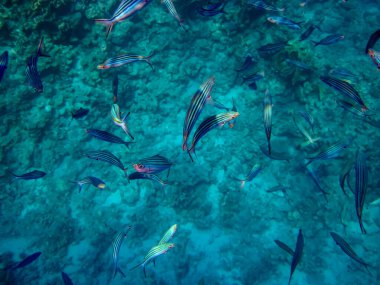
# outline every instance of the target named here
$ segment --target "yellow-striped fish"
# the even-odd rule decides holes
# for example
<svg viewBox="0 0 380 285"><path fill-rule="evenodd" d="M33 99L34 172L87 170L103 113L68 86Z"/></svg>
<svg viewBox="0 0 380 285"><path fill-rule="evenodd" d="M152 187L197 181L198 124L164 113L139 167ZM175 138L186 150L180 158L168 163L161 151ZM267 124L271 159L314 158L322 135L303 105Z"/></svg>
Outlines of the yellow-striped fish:
<svg viewBox="0 0 380 285"><path fill-rule="evenodd" d="M130 132L126 123L126 119L127 119L130 113L129 111L122 119L120 113L120 109L118 105L117 104L113 104L111 108L111 116L113 121L115 125L120 126L125 132L127 134L131 137L132 140L134 140L134 138Z"/></svg>
<svg viewBox="0 0 380 285"><path fill-rule="evenodd" d="M177 224L174 224L165 234L161 240L160 239L159 245L163 244L168 243L169 240L173 237L177 230Z"/></svg>

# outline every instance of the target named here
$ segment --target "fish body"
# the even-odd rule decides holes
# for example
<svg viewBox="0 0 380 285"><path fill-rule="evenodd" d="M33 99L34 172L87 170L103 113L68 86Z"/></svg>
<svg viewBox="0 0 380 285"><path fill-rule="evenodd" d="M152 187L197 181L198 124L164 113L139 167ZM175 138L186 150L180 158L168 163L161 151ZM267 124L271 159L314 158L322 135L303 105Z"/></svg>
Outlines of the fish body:
<svg viewBox="0 0 380 285"><path fill-rule="evenodd" d="M334 35L330 35L322 39L319 42L315 41L311 41L313 42L315 46L322 45L329 45L334 44L344 39L344 36L339 34L332 34Z"/></svg>
<svg viewBox="0 0 380 285"><path fill-rule="evenodd" d="M86 129L86 132L90 135L98 139L108 142L118 144L122 144L129 148L129 145L133 143L134 142L127 142L116 136L108 132L96 129Z"/></svg>
<svg viewBox="0 0 380 285"><path fill-rule="evenodd" d="M5 51L0 57L0 82L1 82L5 72L8 66L8 51Z"/></svg>
<svg viewBox="0 0 380 285"><path fill-rule="evenodd" d="M89 176L81 180L73 182L74 183L78 184L79 188L79 192L81 192L83 185L90 184L97 188L102 189L104 189L106 186L105 181L104 183L101 179L91 176Z"/></svg>
<svg viewBox="0 0 380 285"><path fill-rule="evenodd" d="M264 98L263 105L263 119L265 132L267 140L268 150L268 154L271 155L271 146L270 139L271 141L272 121L272 108L273 104L272 103L272 99L270 93L267 91Z"/></svg>
<svg viewBox="0 0 380 285"><path fill-rule="evenodd" d="M169 230L165 233L163 237L158 244L159 245L168 243L172 238L176 232L177 230L177 226L178 228L177 224L173 224L175 225L171 226Z"/></svg>
<svg viewBox="0 0 380 285"><path fill-rule="evenodd" d="M301 117L305 119L305 120L309 125L312 130L314 130L314 119L309 112L305 111L300 111L297 113L299 113Z"/></svg>
<svg viewBox="0 0 380 285"><path fill-rule="evenodd" d="M118 76L116 73L115 75L112 82L113 99L113 101L116 105L118 98L118 87L119 83Z"/></svg>
<svg viewBox="0 0 380 285"><path fill-rule="evenodd" d="M141 267L139 266L143 267L144 275L146 277L145 267L149 262L153 261L159 256L166 253L169 250L175 246L173 243L163 243L165 244L160 244L150 249L146 256L145 256L143 261L137 265L131 268L130 270L134 270L136 268Z"/></svg>
<svg viewBox="0 0 380 285"><path fill-rule="evenodd" d="M314 170L308 167L306 167L307 174L310 176L318 189L323 195L327 203L328 201L327 196L329 193L325 191L322 187L321 183L318 176L317 175Z"/></svg>
<svg viewBox="0 0 380 285"><path fill-rule="evenodd" d="M358 104L353 103L345 100L337 99L339 100L336 100L337 103L340 107L356 116L362 118L366 118L372 115L374 115L369 113L368 112L367 110L363 110L363 107Z"/></svg>
<svg viewBox="0 0 380 285"><path fill-rule="evenodd" d="M327 76L321 76L320 78L323 82L349 98L355 102L362 106L363 110L367 110L368 108L367 107L360 96L358 92L352 85L345 81L333 77Z"/></svg>
<svg viewBox="0 0 380 285"><path fill-rule="evenodd" d="M368 49L368 53L374 63L377 67L379 70L380 68L380 52L378 52L372 49Z"/></svg>
<svg viewBox="0 0 380 285"><path fill-rule="evenodd" d="M278 8L272 5L268 4L264 1L250 0L248 0L247 4L253 6L255 9L264 11L277 12L282 12L286 9L284 8Z"/></svg>
<svg viewBox="0 0 380 285"><path fill-rule="evenodd" d="M106 162L119 168L124 171L124 172L127 177L126 170L126 169L120 160L114 155L108 151L106 150L101 150L99 151L92 151L82 154L85 156L91 159L102 161Z"/></svg>
<svg viewBox="0 0 380 285"><path fill-rule="evenodd" d="M300 61L296 60L287 59L284 61L290 65L294 66L303 70L307 71L311 70L311 67L308 65Z"/></svg>
<svg viewBox="0 0 380 285"><path fill-rule="evenodd" d="M10 182L9 182L10 184L17 180L33 180L41 178L45 176L46 174L45 172L37 170L33 170L33 171L21 175L17 175L11 172L9 172L12 176L12 178Z"/></svg>
<svg viewBox="0 0 380 285"><path fill-rule="evenodd" d="M243 81L242 83L249 82L255 82L260 80L264 78L265 74L264 72L255 72L257 73L250 74L246 76L244 76L242 77Z"/></svg>
<svg viewBox="0 0 380 285"><path fill-rule="evenodd" d="M5 268L6 270L10 270L12 271L17 269L22 268L30 264L36 260L37 259L38 259L41 254L41 252L36 252L26 257L26 258L19 262L11 265Z"/></svg>
<svg viewBox="0 0 380 285"><path fill-rule="evenodd" d="M115 278L118 272L119 273L124 277L126 277L125 276L124 272L120 269L119 264L119 255L120 249L128 233L131 229L133 227L129 226L128 227L125 231L124 231L117 233L112 245L113 251L113 256L112 254L114 266L114 273L113 278Z"/></svg>
<svg viewBox="0 0 380 285"><path fill-rule="evenodd" d="M378 30L371 34L371 35L368 41L365 49L365 53L368 53L369 49L372 49L380 37L380 29Z"/></svg>
<svg viewBox="0 0 380 285"><path fill-rule="evenodd" d="M131 54L124 54L114 57L108 59L103 63L98 65L97 68L102 70L107 69L118 67L136 62L141 62L141 61L145 62L153 69L154 69L152 63L151 64L151 59L154 55L154 53L150 55L146 57L146 56Z"/></svg>
<svg viewBox="0 0 380 285"><path fill-rule="evenodd" d="M340 141L336 143L335 143L327 148L326 149L315 156L311 158L307 158L310 160L305 164L307 165L317 160L326 160L335 158L339 156L343 150L349 147L349 142L347 141Z"/></svg>
<svg viewBox="0 0 380 285"><path fill-rule="evenodd" d="M129 135L132 140L134 140L134 137L129 130L126 121L130 113L129 111L123 118L121 118L121 114L119 106L117 104L113 104L111 108L111 116L114 123L116 125L122 128L127 135Z"/></svg>
<svg viewBox="0 0 380 285"><path fill-rule="evenodd" d="M89 113L89 109L87 109L80 107L79 109L72 111L72 119L79 119L84 117Z"/></svg>
<svg viewBox="0 0 380 285"><path fill-rule="evenodd" d="M205 119L198 127L194 134L191 146L188 150L188 152L192 160L191 153L195 153L195 148L198 141L211 130L219 126L220 127L224 126L224 124L233 121L240 114L237 112L225 112L227 113L223 113L216 115L211 116Z"/></svg>
<svg viewBox="0 0 380 285"><path fill-rule="evenodd" d="M294 251L287 245L279 240L274 240L275 243L282 249L292 256L294 256Z"/></svg>
<svg viewBox="0 0 380 285"><path fill-rule="evenodd" d="M272 55L279 52L280 51L286 46L289 44L286 42L280 42L278 43L273 43L262 46L257 49L258 52L263 55Z"/></svg>
<svg viewBox="0 0 380 285"><path fill-rule="evenodd" d="M267 18L268 21L274 24L280 25L281 26L285 26L290 29L297 30L301 29L301 27L300 25L302 22L297 23L292 20L289 19L281 16L271 16Z"/></svg>
<svg viewBox="0 0 380 285"><path fill-rule="evenodd" d="M61 272L62 279L65 285L73 285L73 283L70 277L65 272Z"/></svg>
<svg viewBox="0 0 380 285"><path fill-rule="evenodd" d="M296 268L302 257L304 244L304 238L302 232L302 230L300 229L298 234L296 247L294 252L291 264L290 276L289 279L288 284L290 284L291 279L294 272Z"/></svg>
<svg viewBox="0 0 380 285"><path fill-rule="evenodd" d="M248 69L252 66L253 66L254 63L256 63L256 61L254 61L251 55L248 55L245 59L243 64L238 69L234 69L238 72L242 72Z"/></svg>
<svg viewBox="0 0 380 285"><path fill-rule="evenodd" d="M243 189L246 183L252 181L262 170L262 168L260 164L255 164L244 179L236 179L235 177L235 180L239 181L241 185L240 188Z"/></svg>
<svg viewBox="0 0 380 285"><path fill-rule="evenodd" d="M138 172L150 174L160 173L161 172L170 169L173 164L172 162L171 162L166 158L160 155L154 155L154 156L142 159L137 162L133 164L134 169Z"/></svg>
<svg viewBox="0 0 380 285"><path fill-rule="evenodd" d="M299 37L299 41L303 41L310 37L310 36L314 31L316 29L320 29L316 26L314 25L310 25L312 26L309 26L307 30L301 34L300 39Z"/></svg>
<svg viewBox="0 0 380 285"><path fill-rule="evenodd" d="M181 27L183 21L179 15L174 5L173 0L161 0L161 3L165 4L169 12L178 22Z"/></svg>
<svg viewBox="0 0 380 285"><path fill-rule="evenodd" d="M225 4L226 3L222 3L222 5L211 5L213 6L208 5L204 7L198 7L197 10L200 15L207 17L212 17L221 14L226 14L225 10L224 12Z"/></svg>
<svg viewBox="0 0 380 285"><path fill-rule="evenodd" d="M362 213L364 206L365 198L367 190L368 180L368 169L366 163L366 158L365 154L358 151L356 156L355 167L355 206L357 215L362 233L366 235L366 231L363 224L362 219Z"/></svg>
<svg viewBox="0 0 380 285"><path fill-rule="evenodd" d="M129 180L139 180L144 179L149 180L160 183L163 186L167 185L167 182L161 179L156 175L151 173L135 172L131 174L128 177Z"/></svg>
<svg viewBox="0 0 380 285"><path fill-rule="evenodd" d="M350 83L350 81L355 80L357 79L357 75L354 74L349 70L345 68L333 68L327 73L331 76L347 82Z"/></svg>
<svg viewBox="0 0 380 285"><path fill-rule="evenodd" d="M189 107L186 115L183 130L183 141L182 148L184 151L188 149L187 142L189 136L195 124L195 123L203 109L205 105L207 100L211 100L211 94L213 87L215 83L215 78L216 77L212 76L204 82L193 96Z"/></svg>
<svg viewBox="0 0 380 285"><path fill-rule="evenodd" d="M330 234L336 243L344 252L344 253L357 262L363 265L367 268L370 265L367 263L356 254L352 248L341 236L334 232L330 232Z"/></svg>
<svg viewBox="0 0 380 285"><path fill-rule="evenodd" d="M108 19L95 19L95 21L104 25L107 27L106 35L106 39L108 37L115 23L123 21L143 8L153 0L123 0L115 11L112 17Z"/></svg>

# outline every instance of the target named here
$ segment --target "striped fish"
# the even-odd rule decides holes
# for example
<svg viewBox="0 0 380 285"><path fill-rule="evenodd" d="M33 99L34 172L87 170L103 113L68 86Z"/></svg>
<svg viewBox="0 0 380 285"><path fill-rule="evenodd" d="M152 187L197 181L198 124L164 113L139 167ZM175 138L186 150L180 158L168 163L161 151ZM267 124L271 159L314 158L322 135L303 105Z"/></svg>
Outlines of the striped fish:
<svg viewBox="0 0 380 285"><path fill-rule="evenodd" d="M328 201L327 196L329 193L325 191L322 187L321 183L318 176L312 168L306 167L307 174L310 176L318 189L323 195L326 201L327 203Z"/></svg>
<svg viewBox="0 0 380 285"><path fill-rule="evenodd" d="M343 150L349 147L350 141L340 141L330 146L324 150L314 157L310 158L306 158L310 160L306 163L306 165L304 166L306 166L313 162L317 160L325 160L332 159L338 157Z"/></svg>
<svg viewBox="0 0 380 285"><path fill-rule="evenodd" d="M255 164L245 178L246 179L241 179L233 178L236 180L240 182L241 184L240 188L243 189L246 183L252 181L262 170L262 168L260 164Z"/></svg>
<svg viewBox="0 0 380 285"><path fill-rule="evenodd" d="M89 176L81 180L77 181L72 181L72 183L74 183L78 184L79 188L79 193L80 193L83 187L83 185L90 184L97 188L102 189L104 189L106 186L105 182L104 182L98 178L91 176Z"/></svg>
<svg viewBox="0 0 380 285"><path fill-rule="evenodd" d="M380 29L378 30L371 34L371 35L368 41L365 49L365 53L368 53L368 50L374 47L377 41L379 40L380 36Z"/></svg>
<svg viewBox="0 0 380 285"><path fill-rule="evenodd" d="M321 76L320 79L325 83L331 87L338 91L360 105L364 109L362 110L367 110L368 108L367 107L360 96L358 92L352 85L345 81L333 77L327 76Z"/></svg>
<svg viewBox="0 0 380 285"><path fill-rule="evenodd" d="M376 51L372 49L368 49L368 53L371 58L373 62L377 67L379 70L380 68L380 52Z"/></svg>
<svg viewBox="0 0 380 285"><path fill-rule="evenodd" d="M291 279L294 272L296 268L302 257L303 250L304 244L304 240L302 232L302 230L300 229L298 234L296 247L293 256L291 266L290 275L289 279L288 284L290 284Z"/></svg>
<svg viewBox="0 0 380 285"><path fill-rule="evenodd" d="M95 19L95 22L101 23L107 27L106 35L106 39L107 39L115 23L124 21L124 20L143 8L153 0L123 0L113 14L113 16L109 19Z"/></svg>
<svg viewBox="0 0 380 285"><path fill-rule="evenodd" d="M315 41L311 41L313 42L315 47L319 45L329 45L337 43L339 41L344 39L344 36L339 34L332 34L334 35L330 35L322 39L319 42Z"/></svg>
<svg viewBox="0 0 380 285"><path fill-rule="evenodd" d="M272 99L270 93L267 91L265 94L264 100L263 103L263 119L265 132L267 140L268 150L269 155L271 155L271 144L270 144L272 125L272 108L273 104L272 103Z"/></svg>
<svg viewBox="0 0 380 285"><path fill-rule="evenodd" d="M169 169L169 172L173 163L171 162L166 158L160 155L156 155L146 158L144 158L133 164L134 169L138 172L145 173L153 174L161 172L166 170Z"/></svg>
<svg viewBox="0 0 380 285"><path fill-rule="evenodd" d="M174 5L172 0L161 0L161 3L165 4L169 12L178 22L181 27L183 27L182 21L183 23L183 21L179 15Z"/></svg>
<svg viewBox="0 0 380 285"><path fill-rule="evenodd" d="M128 233L131 229L133 227L129 226L128 226L126 230L118 233L117 234L114 240L112 245L113 251L112 258L113 256L114 269L114 273L113 278L115 278L118 272L119 273L125 278L125 276L124 272L120 269L119 264L119 254L122 244L126 237Z"/></svg>
<svg viewBox="0 0 380 285"><path fill-rule="evenodd" d="M298 112L301 117L305 119L305 120L309 125L313 132L314 130L314 119L309 112L305 111L300 111Z"/></svg>
<svg viewBox="0 0 380 285"><path fill-rule="evenodd" d="M145 266L150 262L155 260L158 256L166 253L167 251L175 246L173 243L163 243L165 244L160 244L150 249L146 256L145 256L143 261L130 269L130 271L135 269L141 266L143 268L145 278L146 276Z"/></svg>
<svg viewBox="0 0 380 285"><path fill-rule="evenodd" d="M330 232L330 234L338 246L351 258L357 262L365 266L368 271L368 266L370 266L368 263L364 262L364 260L359 257L354 251L348 243L340 236L336 233L332 232Z"/></svg>
<svg viewBox="0 0 380 285"><path fill-rule="evenodd" d="M117 104L113 104L111 108L111 116L114 123L116 125L122 128L127 135L129 135L132 140L134 140L134 138L132 134L130 132L128 127L126 123L126 119L127 119L130 113L129 111L122 119L121 116L120 109L118 105Z"/></svg>
<svg viewBox="0 0 380 285"><path fill-rule="evenodd" d="M73 283L70 277L65 272L61 272L62 279L65 285L73 285Z"/></svg>
<svg viewBox="0 0 380 285"><path fill-rule="evenodd" d="M98 139L108 142L118 144L122 144L129 148L129 145L133 143L134 142L127 142L116 136L108 132L100 130L94 129L86 129L86 132L90 135Z"/></svg>
<svg viewBox="0 0 380 285"><path fill-rule="evenodd" d="M337 78L350 83L352 81L357 81L355 80L359 77L355 74L354 74L349 70L345 68L341 68L337 67L339 68L334 68L330 70L329 70L328 74L333 77Z"/></svg>
<svg viewBox="0 0 380 285"><path fill-rule="evenodd" d="M366 163L366 155L358 151L356 155L355 168L355 205L357 216L359 220L360 227L363 234L366 234L366 231L362 222L362 211L363 211L368 181L368 171Z"/></svg>
<svg viewBox="0 0 380 285"><path fill-rule="evenodd" d="M33 180L41 178L45 176L46 174L45 172L37 170L33 170L33 171L21 175L17 175L13 173L8 171L11 176L12 174L12 178L9 183L10 184L17 180Z"/></svg>
<svg viewBox="0 0 380 285"><path fill-rule="evenodd" d="M137 180L144 179L154 181L159 183L163 186L167 185L167 182L160 179L157 175L148 173L136 172L133 173L128 176L129 181L130 180Z"/></svg>
<svg viewBox="0 0 380 285"><path fill-rule="evenodd" d="M336 99L337 104L346 111L351 113L356 116L360 118L366 118L372 115L374 115L372 112L372 114L367 111L369 110L364 110L363 107L357 104L343 100L338 99L337 101Z"/></svg>
<svg viewBox="0 0 380 285"><path fill-rule="evenodd" d="M287 245L279 240L274 240L275 243L282 249L292 256L294 256L294 251Z"/></svg>
<svg viewBox="0 0 380 285"><path fill-rule="evenodd" d="M99 151L92 151L82 154L85 156L91 159L102 161L106 162L119 168L124 171L125 175L126 176L127 176L126 169L120 160L114 155L108 151L106 150L101 150Z"/></svg>
<svg viewBox="0 0 380 285"><path fill-rule="evenodd" d="M8 64L8 51L5 51L0 57L0 82L1 82L4 75L6 68L7 70Z"/></svg>
<svg viewBox="0 0 380 285"><path fill-rule="evenodd" d="M271 16L267 18L268 21L274 24L281 25L279 26L284 26L290 29L296 30L300 30L301 28L300 24L303 22L301 22L297 23L292 20L289 19L281 16Z"/></svg>
<svg viewBox="0 0 380 285"><path fill-rule="evenodd" d="M212 89L215 83L215 78L216 77L212 76L203 83L194 95L191 102L186 115L183 130L183 141L182 148L184 151L188 149L187 142L189 136L195 124L195 123L203 109L205 105L207 100L211 100L211 95Z"/></svg>
<svg viewBox="0 0 380 285"><path fill-rule="evenodd" d="M165 233L163 237L158 244L159 245L167 243L170 241L176 232L177 230L177 224L173 224L175 225L171 226L169 230Z"/></svg>
<svg viewBox="0 0 380 285"><path fill-rule="evenodd" d="M288 45L287 40L286 42L283 42L268 44L260 47L256 50L262 55L272 55L279 52L280 51L286 46Z"/></svg>
<svg viewBox="0 0 380 285"><path fill-rule="evenodd" d="M282 12L286 9L284 8L278 8L269 4L266 3L266 2L259 0L260 1L254 0L248 0L247 3L247 4L252 6L256 9L261 10L275 12Z"/></svg>
<svg viewBox="0 0 380 285"><path fill-rule="evenodd" d="M103 63L98 65L97 68L102 70L112 68L119 67L128 64L141 61L148 63L151 68L154 69L152 63L151 64L151 59L154 55L154 53L152 53L152 54L146 57L146 56L131 54L124 54L114 57L108 59Z"/></svg>
<svg viewBox="0 0 380 285"><path fill-rule="evenodd" d="M237 112L225 112L227 113L223 113L216 115L211 116L205 119L198 127L194 134L191 146L188 150L191 159L193 160L191 154L192 153L196 154L195 153L195 148L198 141L211 130L219 126L224 126L225 123L233 121L240 114Z"/></svg>

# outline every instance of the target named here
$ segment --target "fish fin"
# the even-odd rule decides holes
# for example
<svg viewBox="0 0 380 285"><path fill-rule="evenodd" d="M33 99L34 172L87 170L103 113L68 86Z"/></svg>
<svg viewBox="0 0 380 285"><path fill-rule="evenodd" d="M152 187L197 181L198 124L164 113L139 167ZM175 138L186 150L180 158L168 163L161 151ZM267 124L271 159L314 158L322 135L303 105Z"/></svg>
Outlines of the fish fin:
<svg viewBox="0 0 380 285"><path fill-rule="evenodd" d="M153 264L155 268L155 263L156 265L155 260L155 259L153 259Z"/></svg>
<svg viewBox="0 0 380 285"><path fill-rule="evenodd" d="M143 268L144 276L146 279L146 273L145 266Z"/></svg>
<svg viewBox="0 0 380 285"><path fill-rule="evenodd" d="M313 41L311 42L314 44L314 48L315 47L319 45L319 42Z"/></svg>
<svg viewBox="0 0 380 285"><path fill-rule="evenodd" d="M129 117L130 113L129 111L122 119L122 122L126 122L124 121Z"/></svg>
<svg viewBox="0 0 380 285"><path fill-rule="evenodd" d="M152 52L149 56L145 58L145 60L149 65L152 69L153 71L154 69L154 68L151 62L151 58L155 55L155 52Z"/></svg>
<svg viewBox="0 0 380 285"><path fill-rule="evenodd" d="M44 53L43 50L44 45L43 43L43 39L44 37L42 36L39 43L37 51L37 56L44 57L50 57L50 55Z"/></svg>
<svg viewBox="0 0 380 285"><path fill-rule="evenodd" d="M117 273L120 273L124 279L126 277L125 273L121 270L119 266L117 266L117 268L115 270L114 275L114 279L116 277Z"/></svg>
<svg viewBox="0 0 380 285"><path fill-rule="evenodd" d="M106 39L107 39L112 30L114 24L115 23L108 19L95 19L94 21L106 26L107 30L106 31Z"/></svg>
<svg viewBox="0 0 380 285"><path fill-rule="evenodd" d="M189 156L192 162L194 162L194 160L191 154L192 152L195 156L196 157L195 149L193 148L191 148L187 150Z"/></svg>
<svg viewBox="0 0 380 285"><path fill-rule="evenodd" d="M142 265L144 264L142 263L144 262L140 263L129 269L129 271L135 270L137 268L141 266L145 267L144 268L146 267Z"/></svg>
<svg viewBox="0 0 380 285"><path fill-rule="evenodd" d="M9 185L13 183L14 181L18 179L17 175L12 172L8 170L7 169L7 173L12 176L10 180L9 181Z"/></svg>
<svg viewBox="0 0 380 285"><path fill-rule="evenodd" d="M129 145L134 143L136 142L124 142L124 143L129 150Z"/></svg>

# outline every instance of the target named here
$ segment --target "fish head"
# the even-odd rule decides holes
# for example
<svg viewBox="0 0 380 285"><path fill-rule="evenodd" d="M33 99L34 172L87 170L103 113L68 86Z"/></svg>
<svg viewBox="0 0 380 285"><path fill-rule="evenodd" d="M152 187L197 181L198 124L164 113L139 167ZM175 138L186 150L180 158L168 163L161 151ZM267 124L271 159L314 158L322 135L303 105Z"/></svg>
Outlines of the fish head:
<svg viewBox="0 0 380 285"><path fill-rule="evenodd" d="M99 64L97 67L97 69L104 70L104 69L108 69L110 67L103 64Z"/></svg>
<svg viewBox="0 0 380 285"><path fill-rule="evenodd" d="M132 165L137 172L145 172L146 170L145 165L138 163L136 163Z"/></svg>
<svg viewBox="0 0 380 285"><path fill-rule="evenodd" d="M97 185L97 188L102 189L106 188L106 185L103 183L101 183Z"/></svg>
<svg viewBox="0 0 380 285"><path fill-rule="evenodd" d="M268 17L267 20L272 23L275 24L277 23L276 19L272 17Z"/></svg>

